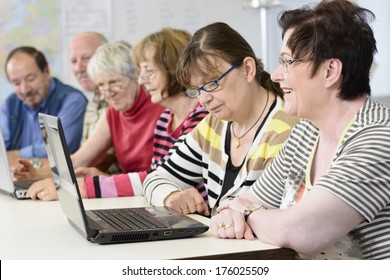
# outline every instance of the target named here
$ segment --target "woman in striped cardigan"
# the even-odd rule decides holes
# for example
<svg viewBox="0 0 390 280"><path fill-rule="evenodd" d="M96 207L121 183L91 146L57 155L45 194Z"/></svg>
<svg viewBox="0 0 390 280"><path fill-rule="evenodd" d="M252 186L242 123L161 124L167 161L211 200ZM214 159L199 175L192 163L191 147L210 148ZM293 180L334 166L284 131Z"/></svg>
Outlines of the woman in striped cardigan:
<svg viewBox="0 0 390 280"><path fill-rule="evenodd" d="M224 23L215 23L204 27L195 33L179 61L178 77L187 87L187 95L198 99L211 112L187 137L177 150L165 163L149 174L144 183L144 193L147 200L153 205L166 205L184 213L197 213L208 215L226 198L239 195L249 187L261 174L275 156L289 134L297 119L286 115L283 109L282 93L278 85L272 82L269 75L264 69L261 61L257 59L251 47L240 34ZM207 196L196 189L199 184L204 186Z"/></svg>

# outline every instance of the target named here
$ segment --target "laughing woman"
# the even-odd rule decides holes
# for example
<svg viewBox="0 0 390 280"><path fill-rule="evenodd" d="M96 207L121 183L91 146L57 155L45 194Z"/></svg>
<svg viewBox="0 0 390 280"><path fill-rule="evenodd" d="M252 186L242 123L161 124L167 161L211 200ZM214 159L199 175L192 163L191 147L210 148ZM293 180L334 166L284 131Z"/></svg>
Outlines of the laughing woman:
<svg viewBox="0 0 390 280"><path fill-rule="evenodd" d="M273 80L280 83L285 92L286 111L303 119L294 129L281 151L270 166L248 192L220 206L218 214L211 219L211 228L216 236L223 238L253 238L255 234L262 241L284 247L292 248L303 258L345 259L349 258L390 259L390 119L390 109L370 98L369 76L376 48L376 41L369 22L374 16L372 12L346 0L324 0L312 7L305 7L284 12L279 21L284 35L280 55L280 64L272 74Z"/></svg>

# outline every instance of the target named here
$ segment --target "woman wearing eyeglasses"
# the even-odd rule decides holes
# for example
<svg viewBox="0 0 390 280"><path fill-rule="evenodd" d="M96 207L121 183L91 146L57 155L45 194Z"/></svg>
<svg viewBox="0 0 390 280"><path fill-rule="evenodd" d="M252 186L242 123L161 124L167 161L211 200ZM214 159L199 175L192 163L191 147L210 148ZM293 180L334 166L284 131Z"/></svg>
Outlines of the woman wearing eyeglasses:
<svg viewBox="0 0 390 280"><path fill-rule="evenodd" d="M86 166L90 166L103 149L104 150L113 145L116 153L117 159L123 171L128 172L143 171L149 167L151 158L153 154L153 133L156 122L163 109L160 105L151 102L149 94L141 87L137 84L137 69L130 55L132 47L124 41L105 44L99 49L91 59L88 65L88 73L106 100L109 104L109 108L104 119L97 124L96 137L92 137L92 141L87 141L77 153L73 155L72 159L77 163L75 167Z"/></svg>
<svg viewBox="0 0 390 280"><path fill-rule="evenodd" d="M222 238L242 238L253 239L255 235L264 242L294 249L302 258L348 259L353 258L378 259L390 259L390 109L370 98L370 71L376 50L376 41L369 22L375 17L372 12L346 0L323 0L318 4L284 12L279 19L283 34L280 64L272 74L272 79L280 84L284 91L286 112L302 118L271 165L254 184L249 191L237 198L222 204L218 210L219 214L212 218L210 226L215 235Z"/></svg>
<svg viewBox="0 0 390 280"><path fill-rule="evenodd" d="M178 81L176 77L177 60L185 48L191 36L187 31L177 29L165 28L160 31L149 35L136 44L134 48L126 54L131 56L134 64L139 72L138 83L149 92L147 98L151 103L160 105L165 108L164 112L159 111L159 118L156 124L152 110L144 113L139 121L140 129L129 132L136 133L136 137L116 136L124 146L134 145L134 150L130 151L140 155L131 154L136 159L140 156L149 161L147 167L142 167L136 172L131 172L109 176L92 167L80 167L76 169L77 176L86 176L79 185L83 196L88 198L103 197L130 196L142 195L142 183L147 174L169 158L176 148L184 139L186 134L190 132L209 112L195 99L187 97L184 93L185 89ZM122 79L122 77L112 76L107 77L99 71L101 63L106 64L105 57L98 56L92 63L90 67L91 75L99 88L105 95L109 103L116 108L128 107L125 100L121 98L120 90L129 85L129 79ZM142 126L149 122L153 120L154 137L153 142L153 158L145 156L142 139L148 132L148 127L143 131ZM75 162L86 154L74 154ZM117 125L118 121L114 119L113 128ZM128 130L133 130L130 125ZM146 152L149 146L145 146ZM200 185L200 193L203 187ZM54 191L51 189L44 192Z"/></svg>
<svg viewBox="0 0 390 280"><path fill-rule="evenodd" d="M254 52L242 36L225 23L214 23L202 28L195 33L179 61L177 74L179 79L187 88L186 94L190 97L197 99L211 112L187 137L170 159L149 174L144 183L144 194L151 204L168 206L184 213L198 213L207 215L218 206L220 202L230 197L237 196L249 187L261 174L283 144L296 120L286 115L283 110L282 92L276 83L272 82L268 73L264 71L262 63L255 56ZM207 202L195 187L202 183L207 191Z"/></svg>
<svg viewBox="0 0 390 280"><path fill-rule="evenodd" d="M180 55L184 50L191 36L189 32L182 30L169 28L165 28L160 31L149 35L144 38L133 47L131 55L139 73L138 81L148 92L152 103L161 105L166 108L155 125L154 136L153 157L148 166L139 172L135 172L110 176L88 176L84 178L84 191L87 198L121 196L135 196L142 195L142 183L147 174L168 159L180 143L184 141L185 137L209 112L195 99L187 97L184 93L185 89L182 84L178 82L176 75L177 62ZM100 174L88 168L77 170L80 175L91 175L91 173ZM144 115L145 120L149 118L149 114ZM200 192L205 191L200 184ZM142 137L143 132L136 132ZM137 151L141 152L142 148Z"/></svg>
<svg viewBox="0 0 390 280"><path fill-rule="evenodd" d="M105 154L108 149L113 146L116 154L117 160L124 172L137 172L148 170L153 156L153 135L156 123L164 109L161 105L152 103L149 95L137 82L137 69L131 58L131 45L124 41L120 41L112 43L107 43L99 47L89 62L88 67L88 74L104 96L109 105L106 112L106 117L100 119L96 126L93 134L72 157L73 164L76 170L76 176L84 175L85 169L81 174L77 172L77 168L93 166L101 154ZM28 194L32 199L51 200L58 199L52 178L36 182L28 189ZM87 171L96 174L103 174L99 170L92 168Z"/></svg>

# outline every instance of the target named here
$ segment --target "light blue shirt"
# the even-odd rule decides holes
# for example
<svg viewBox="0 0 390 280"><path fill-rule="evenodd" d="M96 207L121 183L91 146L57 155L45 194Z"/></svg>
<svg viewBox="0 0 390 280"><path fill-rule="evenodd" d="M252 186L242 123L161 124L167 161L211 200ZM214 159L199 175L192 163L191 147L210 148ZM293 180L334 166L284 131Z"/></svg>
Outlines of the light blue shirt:
<svg viewBox="0 0 390 280"><path fill-rule="evenodd" d="M62 83L57 80L57 84L52 78L49 93L49 94L39 107L35 109L24 103L23 108L25 114L20 142L20 156L27 158L40 158L47 157L44 143L39 124L38 113L49 113L48 101L51 94L63 94L60 90L56 93L55 93L57 85L57 90L64 86ZM74 153L79 148L82 134L84 114L87 103L86 99L81 92L74 88L74 93L72 92L65 98L62 106L57 115L61 119L70 153ZM9 150L12 142L9 117L10 115L10 109L5 103L1 105L0 114L0 126L2 130L7 150Z"/></svg>

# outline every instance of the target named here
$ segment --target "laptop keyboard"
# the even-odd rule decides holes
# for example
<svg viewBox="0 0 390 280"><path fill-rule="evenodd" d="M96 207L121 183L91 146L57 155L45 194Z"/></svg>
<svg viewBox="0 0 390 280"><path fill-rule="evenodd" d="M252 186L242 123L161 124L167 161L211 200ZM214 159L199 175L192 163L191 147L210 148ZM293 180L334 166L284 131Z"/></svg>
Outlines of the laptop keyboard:
<svg viewBox="0 0 390 280"><path fill-rule="evenodd" d="M14 186L20 189L27 189L34 183L38 181L36 180L22 180L18 181L14 181Z"/></svg>
<svg viewBox="0 0 390 280"><path fill-rule="evenodd" d="M147 214L141 210L133 208L126 208L124 209L118 209L96 210L92 210L92 212L118 230L126 230L130 229L135 230L150 229L154 229L167 228L167 226L163 224L158 221L153 217Z"/></svg>

